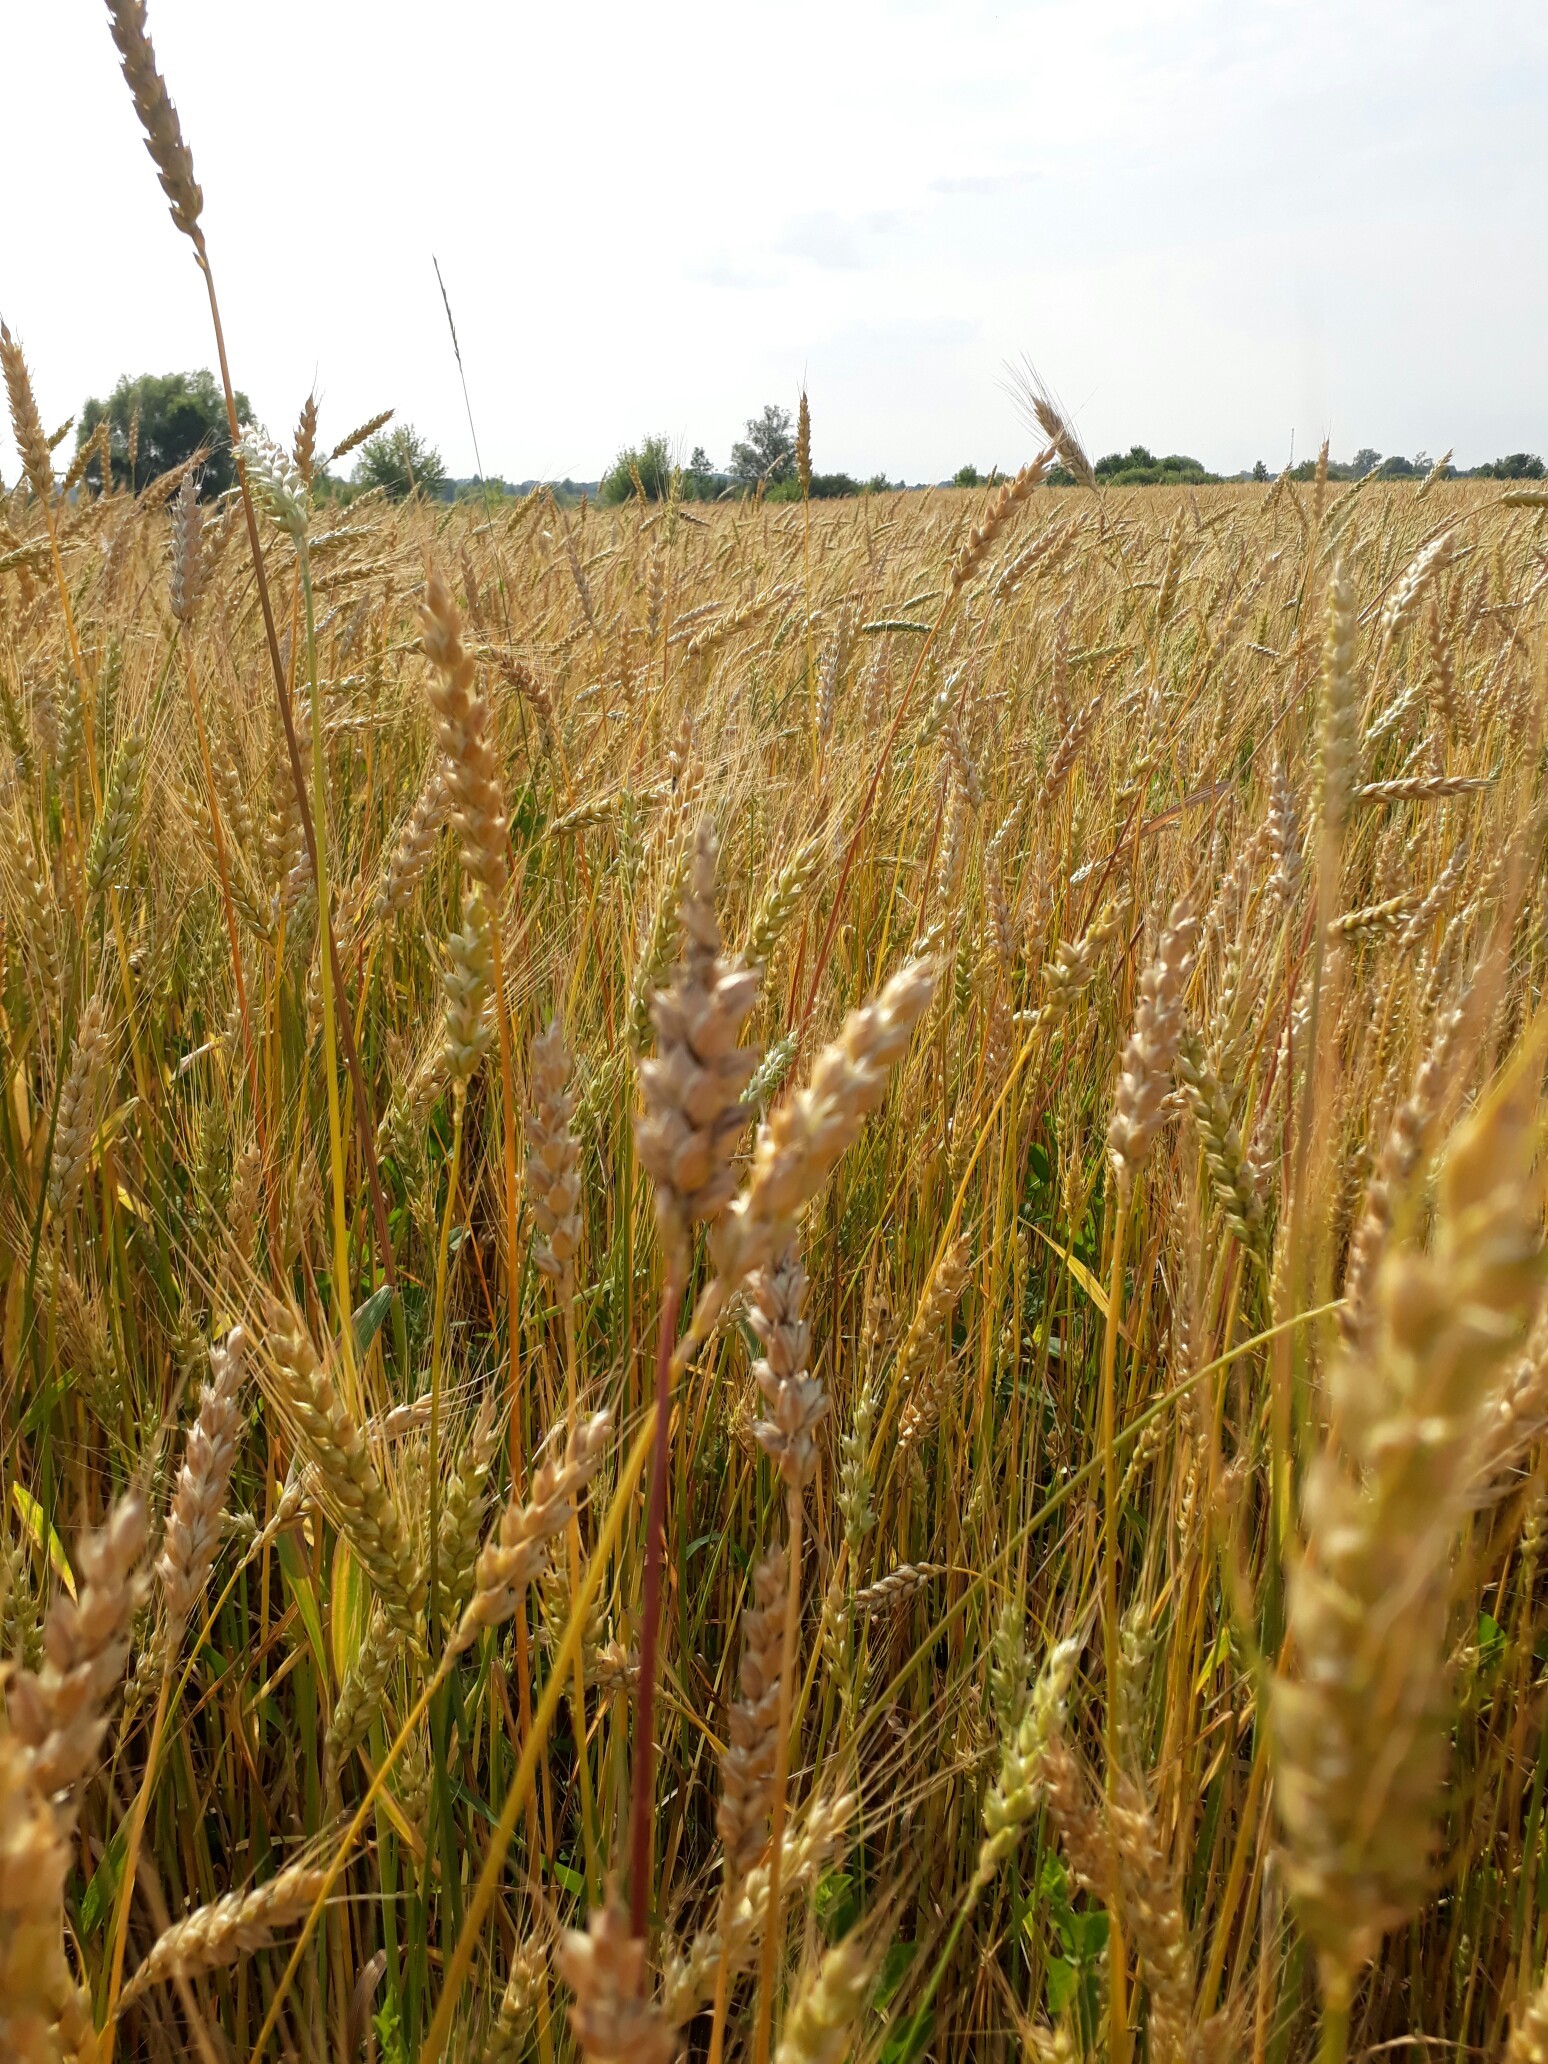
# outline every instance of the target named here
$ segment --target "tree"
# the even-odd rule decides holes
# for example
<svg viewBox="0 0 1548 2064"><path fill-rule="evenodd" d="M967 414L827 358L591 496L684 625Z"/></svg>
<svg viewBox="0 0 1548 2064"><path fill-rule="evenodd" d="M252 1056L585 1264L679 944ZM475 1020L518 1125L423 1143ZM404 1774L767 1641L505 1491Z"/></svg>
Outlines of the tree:
<svg viewBox="0 0 1548 2064"><path fill-rule="evenodd" d="M421 438L411 425L404 423L378 433L364 444L353 477L358 486L383 489L390 500L402 501L417 493L433 498L440 497L449 480L440 452Z"/></svg>
<svg viewBox="0 0 1548 2064"><path fill-rule="evenodd" d="M1545 466L1542 457L1532 453L1516 452L1476 469L1479 476L1503 479L1540 479L1545 477Z"/></svg>
<svg viewBox="0 0 1548 2064"><path fill-rule="evenodd" d="M1137 444L1126 453L1107 454L1095 464L1094 471L1097 479L1121 486L1171 484L1200 484L1213 481L1218 477L1209 473L1196 458L1181 454L1173 454L1158 458L1145 446Z"/></svg>
<svg viewBox="0 0 1548 2064"><path fill-rule="evenodd" d="M705 501L715 498L718 487L715 469L703 447L695 445L682 476L682 492L686 499Z"/></svg>
<svg viewBox="0 0 1548 2064"><path fill-rule="evenodd" d="M636 492L636 475L648 500L665 500L670 491L673 467L669 443L665 436L646 436L637 447L624 447L600 483L598 499L605 504L622 504Z"/></svg>
<svg viewBox="0 0 1548 2064"><path fill-rule="evenodd" d="M1352 463L1352 472L1355 479L1364 478L1380 465L1382 455L1372 447L1362 447L1355 453Z"/></svg>
<svg viewBox="0 0 1548 2064"><path fill-rule="evenodd" d="M745 488L754 489L760 481L771 487L793 476L795 443L790 411L769 403L758 418L747 419L747 438L732 445L730 468L733 479Z"/></svg>
<svg viewBox="0 0 1548 2064"><path fill-rule="evenodd" d="M77 433L77 450L93 437L104 420L108 422L112 473L115 484L136 493L141 486L206 450L202 480L210 493L219 494L233 481L228 422L223 395L212 372L206 368L195 372L120 378L106 402L90 397L81 411ZM253 415L246 395L235 396L239 426L251 423ZM94 458L87 470L87 480L100 488L100 461Z"/></svg>
<svg viewBox="0 0 1548 2064"><path fill-rule="evenodd" d="M1254 482L1265 482L1270 478L1264 461L1260 458L1254 462L1251 476Z"/></svg>
<svg viewBox="0 0 1548 2064"><path fill-rule="evenodd" d="M1129 473L1154 468L1158 463L1153 453L1141 444L1136 444L1126 453L1115 452L1105 455L1096 462L1094 470L1098 479L1111 478L1123 473Z"/></svg>
<svg viewBox="0 0 1548 2064"><path fill-rule="evenodd" d="M810 499L817 500L840 498L858 494L861 490L860 483L846 473L839 472L828 474L813 473L810 480ZM772 503L799 501L803 496L798 478L790 477L769 491L767 498Z"/></svg>
<svg viewBox="0 0 1548 2064"><path fill-rule="evenodd" d="M960 488L976 488L982 484L982 477L975 465L970 463L959 468L953 477L953 485Z"/></svg>
<svg viewBox="0 0 1548 2064"><path fill-rule="evenodd" d="M679 491L683 500L707 502L717 500L727 490L729 476L714 465L702 446L696 445L686 465L681 471L679 478Z"/></svg>

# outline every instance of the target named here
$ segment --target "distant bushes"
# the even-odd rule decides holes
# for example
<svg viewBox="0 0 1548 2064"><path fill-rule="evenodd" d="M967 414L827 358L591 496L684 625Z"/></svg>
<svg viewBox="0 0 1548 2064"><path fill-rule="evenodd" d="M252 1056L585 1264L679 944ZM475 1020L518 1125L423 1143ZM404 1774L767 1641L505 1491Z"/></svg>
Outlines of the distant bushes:
<svg viewBox="0 0 1548 2064"><path fill-rule="evenodd" d="M89 444L106 420L113 485L133 492L203 451L202 481L206 494L217 495L229 487L234 478L224 398L210 369L191 372L120 378L106 402L94 397L87 400L81 410L77 436L78 449ZM100 453L87 466L85 476L91 487L102 488ZM239 426L251 423L252 415L245 393L235 395Z"/></svg>
<svg viewBox="0 0 1548 2064"><path fill-rule="evenodd" d="M843 498L862 492L861 484L845 472L819 474L814 472L811 477L810 494L812 500ZM781 482L767 492L766 499L770 502L800 501L801 489L798 480L789 479Z"/></svg>
<svg viewBox="0 0 1548 2064"><path fill-rule="evenodd" d="M627 501L638 491L648 500L664 500L669 492L674 468L668 439L664 436L645 436L638 446L628 446L619 451L612 466L603 477L599 489L599 499L603 504L616 505Z"/></svg>
<svg viewBox="0 0 1548 2064"><path fill-rule="evenodd" d="M1110 453L1096 463L1094 470L1099 483L1120 487L1143 485L1193 485L1217 483L1222 476L1209 472L1197 459L1187 455L1174 454L1158 457L1142 444L1136 444L1125 453ZM1061 464L1054 464L1047 475L1049 485L1072 486L1076 484L1075 476Z"/></svg>
<svg viewBox="0 0 1548 2064"><path fill-rule="evenodd" d="M419 494L431 499L448 498L453 488L440 452L407 423L399 423L365 441L353 476L356 487L381 489L391 500L402 501Z"/></svg>
<svg viewBox="0 0 1548 2064"><path fill-rule="evenodd" d="M1111 453L1096 462L1094 470L1098 479L1116 485L1204 484L1218 481L1220 476L1211 473L1196 459L1186 455L1174 454L1158 458L1143 445L1137 444L1126 453Z"/></svg>

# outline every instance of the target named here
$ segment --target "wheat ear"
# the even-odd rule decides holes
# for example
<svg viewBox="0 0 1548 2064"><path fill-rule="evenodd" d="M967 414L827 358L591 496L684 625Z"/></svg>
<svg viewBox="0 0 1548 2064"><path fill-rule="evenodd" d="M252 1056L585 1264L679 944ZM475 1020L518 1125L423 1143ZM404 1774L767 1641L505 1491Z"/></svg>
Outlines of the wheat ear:
<svg viewBox="0 0 1548 2064"><path fill-rule="evenodd" d="M153 1986L170 1978L191 1976L234 1963L238 1958L271 1945L276 1932L304 1918L327 1885L326 1872L314 1865L296 1864L246 1893L227 1895L185 1916L162 1934L124 1988L120 2004L126 2006Z"/></svg>

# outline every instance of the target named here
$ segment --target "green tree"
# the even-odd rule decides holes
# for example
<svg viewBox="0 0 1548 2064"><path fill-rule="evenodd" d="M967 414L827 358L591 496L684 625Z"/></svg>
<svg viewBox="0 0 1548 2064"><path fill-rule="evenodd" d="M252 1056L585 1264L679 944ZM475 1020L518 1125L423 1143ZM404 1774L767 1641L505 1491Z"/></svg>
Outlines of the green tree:
<svg viewBox="0 0 1548 2064"><path fill-rule="evenodd" d="M1355 453L1352 463L1353 478L1363 478L1380 466L1382 455L1372 447L1362 447Z"/></svg>
<svg viewBox="0 0 1548 2064"><path fill-rule="evenodd" d="M1479 476L1503 479L1541 479L1545 477L1544 460L1536 454L1518 451L1476 469Z"/></svg>
<svg viewBox="0 0 1548 2064"><path fill-rule="evenodd" d="M714 500L722 483L713 465L703 447L696 444L683 474L683 493L687 499L705 501Z"/></svg>
<svg viewBox="0 0 1548 2064"><path fill-rule="evenodd" d="M771 488L794 476L795 466L795 441L790 410L769 403L759 417L747 419L745 440L733 444L730 460L731 478L750 491L761 481Z"/></svg>
<svg viewBox="0 0 1548 2064"><path fill-rule="evenodd" d="M600 483L599 500L605 504L617 505L626 501L636 492L635 481L636 474L648 500L665 500L670 491L673 467L669 443L665 436L646 436L637 447L632 446L622 449Z"/></svg>
<svg viewBox="0 0 1548 2064"><path fill-rule="evenodd" d="M1261 458L1254 462L1251 476L1254 482L1266 482L1269 478L1268 469Z"/></svg>
<svg viewBox="0 0 1548 2064"><path fill-rule="evenodd" d="M359 487L383 489L391 501L402 501L417 493L438 499L447 485L448 476L440 453L407 424L399 424L370 438L363 447L352 478Z"/></svg>
<svg viewBox="0 0 1548 2064"><path fill-rule="evenodd" d="M1096 463L1094 471L1098 480L1120 486L1174 484L1200 484L1214 481L1218 477L1208 472L1197 459L1181 454L1171 454L1158 458L1145 446L1137 444L1126 453L1111 452ZM1048 478L1054 479L1055 468Z"/></svg>
<svg viewBox="0 0 1548 2064"><path fill-rule="evenodd" d="M810 498L814 500L837 499L859 494L862 490L860 483L846 473L839 472L828 474L813 473L810 484ZM802 497L799 480L793 477L787 479L769 491L767 498L770 503L799 501Z"/></svg>
<svg viewBox="0 0 1548 2064"><path fill-rule="evenodd" d="M969 463L959 468L953 477L953 485L960 488L976 488L982 484L982 477L975 465Z"/></svg>
<svg viewBox="0 0 1548 2064"><path fill-rule="evenodd" d="M1153 453L1141 444L1136 444L1126 453L1113 452L1105 455L1096 462L1094 470L1099 479L1113 478L1121 474L1155 468L1158 463Z"/></svg>
<svg viewBox="0 0 1548 2064"><path fill-rule="evenodd" d="M134 491L205 450L203 478L209 493L221 493L233 480L228 423L222 392L209 368L193 372L120 378L106 402L90 397L81 411L77 432L78 450L108 421L113 484ZM247 396L235 395L239 425L253 421ZM91 484L100 488L100 462L95 457L86 471Z"/></svg>

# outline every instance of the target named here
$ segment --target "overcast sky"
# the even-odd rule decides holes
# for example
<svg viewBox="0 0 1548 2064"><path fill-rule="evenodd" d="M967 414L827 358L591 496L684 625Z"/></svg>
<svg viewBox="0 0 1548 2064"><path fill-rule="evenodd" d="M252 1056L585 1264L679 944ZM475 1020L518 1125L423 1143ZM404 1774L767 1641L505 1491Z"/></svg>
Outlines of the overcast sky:
<svg viewBox="0 0 1548 2064"><path fill-rule="evenodd" d="M315 380L327 438L390 404L440 446L453 473L473 471L472 446L430 258L440 258L461 338L482 457L491 473L595 477L622 443L654 430L723 464L747 414L810 387L817 467L919 480L1023 459L1032 445L1002 387L1004 361L1027 352L1074 413L1093 455L1138 441L1227 470L1332 446L1480 460L1522 447L1548 453L1544 220L1548 194L1548 13L1539 0L904 0L568 0L150 0L151 29L194 156L237 381L272 428L287 431ZM213 358L201 282L154 183L98 0L0 0L0 72L9 184L0 226L0 311L25 343L49 429L122 374L198 367ZM18 471L6 434L0 476Z"/></svg>

